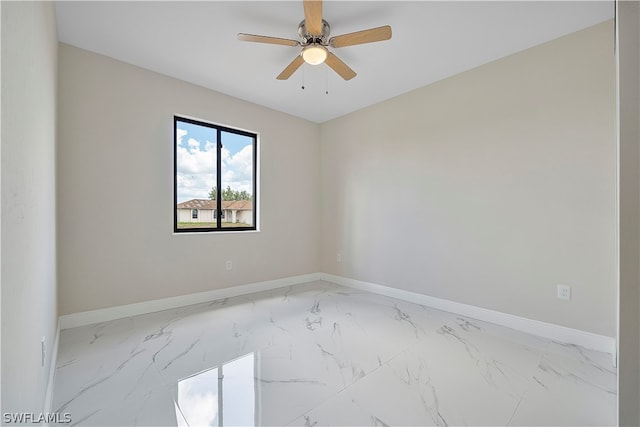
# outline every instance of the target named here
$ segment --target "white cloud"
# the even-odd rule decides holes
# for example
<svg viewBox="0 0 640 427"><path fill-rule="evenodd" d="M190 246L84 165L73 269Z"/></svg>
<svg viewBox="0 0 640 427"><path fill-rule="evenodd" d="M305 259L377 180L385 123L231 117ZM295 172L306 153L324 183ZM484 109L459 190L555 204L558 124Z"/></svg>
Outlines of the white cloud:
<svg viewBox="0 0 640 427"><path fill-rule="evenodd" d="M204 149L201 150L199 141L190 138L187 143L189 147L178 146L176 150L177 160L177 172L178 202L194 199L208 199L210 189L216 185L216 156L215 143L206 140Z"/></svg>
<svg viewBox="0 0 640 427"><path fill-rule="evenodd" d="M176 133L177 137L176 144L179 145L182 143L183 136L184 137L187 133L187 131L183 129L178 128Z"/></svg>
<svg viewBox="0 0 640 427"><path fill-rule="evenodd" d="M223 173L222 180L224 189L228 184L233 190L253 192L252 183L253 176L252 172L253 166L253 149L251 145L247 145L241 150L232 156L228 150L224 148L222 150L222 169Z"/></svg>
<svg viewBox="0 0 640 427"><path fill-rule="evenodd" d="M217 419L218 411L217 368L178 382L178 405L182 413L185 417L189 425L200 426L212 426Z"/></svg>
<svg viewBox="0 0 640 427"><path fill-rule="evenodd" d="M188 174L209 173L215 173L216 159L216 155L215 144L208 141L206 142L204 151L200 149L200 143L195 140L190 139L188 143L189 147L187 148L180 146L177 147L177 159L178 173Z"/></svg>
<svg viewBox="0 0 640 427"><path fill-rule="evenodd" d="M216 176L214 173L204 174L179 174L177 175L178 195L178 202L181 202L193 199L208 199L210 190L216 185Z"/></svg>
<svg viewBox="0 0 640 427"><path fill-rule="evenodd" d="M208 199L210 190L216 185L216 142L206 141L202 149L200 142L192 138L188 139L186 148L181 142L188 132L178 129L177 135L178 139L178 144L176 148L177 168L178 202L194 199ZM227 148L222 147L222 185L223 189L229 186L234 190L253 193L253 149L252 145L247 145L232 156Z"/></svg>
<svg viewBox="0 0 640 427"><path fill-rule="evenodd" d="M196 147L199 151L200 143L200 142L193 138L189 138L188 143L189 149L196 149Z"/></svg>
<svg viewBox="0 0 640 427"><path fill-rule="evenodd" d="M215 142L212 142L207 140L205 146L205 151L215 150L216 145Z"/></svg>
<svg viewBox="0 0 640 427"><path fill-rule="evenodd" d="M247 145L233 156L225 158L223 154L223 163L226 168L234 172L234 177L238 180L249 180L252 178L253 160L253 150L251 145Z"/></svg>

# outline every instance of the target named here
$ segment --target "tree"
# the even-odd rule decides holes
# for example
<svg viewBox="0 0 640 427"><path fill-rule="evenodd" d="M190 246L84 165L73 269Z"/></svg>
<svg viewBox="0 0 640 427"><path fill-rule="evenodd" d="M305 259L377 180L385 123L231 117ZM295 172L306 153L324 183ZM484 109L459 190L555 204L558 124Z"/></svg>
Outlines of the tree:
<svg viewBox="0 0 640 427"><path fill-rule="evenodd" d="M252 200L252 195L245 190L240 191L231 189L228 185L225 190L223 190L221 195L223 200L228 201ZM209 193L209 197L212 201L217 199L217 188L215 185Z"/></svg>
<svg viewBox="0 0 640 427"><path fill-rule="evenodd" d="M228 187L222 192L222 200L228 200L226 201L234 200L238 200L235 198L236 192L233 191L230 186L226 186Z"/></svg>

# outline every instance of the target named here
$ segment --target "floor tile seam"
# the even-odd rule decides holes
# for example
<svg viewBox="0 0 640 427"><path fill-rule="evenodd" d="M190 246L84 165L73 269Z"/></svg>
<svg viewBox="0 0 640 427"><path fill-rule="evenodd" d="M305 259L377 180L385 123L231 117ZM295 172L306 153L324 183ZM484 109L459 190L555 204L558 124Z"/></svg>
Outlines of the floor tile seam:
<svg viewBox="0 0 640 427"><path fill-rule="evenodd" d="M72 422L67 426L71 427L74 427L83 424L79 424L90 419L100 412L104 410L104 408L99 408L89 414L84 416L84 417L79 420L74 422L72 419Z"/></svg>
<svg viewBox="0 0 640 427"><path fill-rule="evenodd" d="M570 357L566 355L559 354L553 350L549 350L542 353L538 361L538 363L530 378L529 384L525 390L523 391L522 396L510 419L509 425L512 425L511 422L518 415L518 411L522 409L520 407L523 402L526 402L528 398L533 392L536 387L541 387L548 388L536 378L535 373L538 369L539 365L545 360L549 361L549 357L559 357L563 359L569 360L573 360L577 361L577 358ZM591 384L589 385L604 391L604 388L597 386L599 385Z"/></svg>
<svg viewBox="0 0 640 427"><path fill-rule="evenodd" d="M470 319L476 322L480 322L480 332L492 338L508 344L517 346L524 349L541 354L545 354L549 352L549 346L553 344L553 341L541 336L526 332L503 325L479 319L473 317L445 311L438 309L432 309L434 310L455 316L454 323L456 319L466 320ZM515 333L521 337L528 338L538 342L532 344L530 343L524 343L519 340L510 338L503 333L502 329L507 330L512 333ZM431 309L430 307L426 307L427 309ZM489 327L483 326L485 325L489 325Z"/></svg>
<svg viewBox="0 0 640 427"><path fill-rule="evenodd" d="M534 388L542 386L542 384L537 382L532 376L533 381L531 381L520 397L515 406L507 424L507 426L513 426L512 422L517 416L521 408L522 403L527 401L532 392Z"/></svg>
<svg viewBox="0 0 640 427"><path fill-rule="evenodd" d="M170 394L172 403L176 403L173 394L168 390L169 386L163 384L161 388L152 388L142 395L136 398L132 401L126 400L123 402L114 402L109 404L94 408L95 410L85 415L78 421L72 422L72 424L68 424L69 427L73 426L86 425L80 423L88 420L100 413L109 413L116 410L118 412L129 405L135 406L137 408L141 407L151 398L153 393L165 389ZM140 415L140 411L136 415L135 420ZM135 419L131 419L132 422ZM187 427L189 426L187 422Z"/></svg>
<svg viewBox="0 0 640 427"><path fill-rule="evenodd" d="M81 422L85 421L96 415L97 413L112 410L117 410L121 408L128 400L128 398L131 392L123 397L123 401L116 401L105 404L101 406L94 411L88 414L86 414L78 421L69 425L73 426L77 425ZM165 384L161 377L158 375L156 379L160 382L160 388L145 388L145 392L140 396L136 396L136 400L139 401L141 400L142 403L149 399L152 393L161 388L168 389L169 385ZM175 400L171 393L172 401ZM135 390L135 384L131 391ZM100 402L104 402L103 398ZM152 362L149 365L151 368ZM146 370L142 373L146 372Z"/></svg>
<svg viewBox="0 0 640 427"><path fill-rule="evenodd" d="M531 364L529 368L521 372L519 376L526 382L526 386L520 394L514 389L512 393L506 393L514 398L515 402L513 406L512 414L510 420L514 417L521 402L525 400L531 389L536 386L536 382L533 377L539 364L544 358L544 353L540 351L536 351L537 361ZM420 347L420 343L414 343L406 348L404 352L411 351L418 353L425 349ZM522 345L518 344L516 345L520 346Z"/></svg>
<svg viewBox="0 0 640 427"><path fill-rule="evenodd" d="M175 381L179 381L182 379L177 379L174 381L169 381L166 374L164 374L160 368L160 366L156 361L151 360L151 364L155 370L160 379L161 386L169 390L171 397L172 401L181 414L183 419L186 423L188 427L190 426L189 421L177 399L177 397L172 389ZM200 371L194 373L190 376L196 375L201 372L211 369L216 368L225 363L221 361L221 363L211 366ZM260 352L268 349L271 347L267 344L259 347L255 352ZM291 422L295 421L299 417L295 417ZM254 377L255 380L259 380L259 378Z"/></svg>
<svg viewBox="0 0 640 427"><path fill-rule="evenodd" d="M538 367L545 357L545 352L541 353L535 366L532 370L530 377L528 377L528 385L523 391L518 401L515 406L511 416L507 424L509 426L513 425L511 423L514 418L515 418L522 403L527 400L528 395L530 395L534 387L542 386L535 377L535 372L537 371Z"/></svg>
<svg viewBox="0 0 640 427"><path fill-rule="evenodd" d="M407 350L411 346L415 344L412 340L407 340L400 348L400 349L382 363L377 366L372 370L368 372L362 377L340 388L334 393L310 409L292 419L289 423L293 422L318 407L322 405L342 392L355 384L359 381L374 373L380 368L385 365L387 365L398 356ZM154 362L154 367L161 377L164 384L169 386L166 380L166 376L161 372L158 364ZM269 345L265 344L258 351L264 350L269 348Z"/></svg>
<svg viewBox="0 0 640 427"><path fill-rule="evenodd" d="M394 302L398 302L419 307L426 313L434 317L438 318L437 313L446 317L451 317L451 319L438 319L439 322L444 321L441 326L442 327L449 321L455 321L457 319L470 320L484 324L491 325L491 328L481 328L482 332L495 338L514 343L519 345L542 353L546 351L550 343L545 342L540 346L525 345L503 337L499 330L492 330L495 328L503 328L526 337L530 337L547 341L544 337L525 332L499 324L480 319L470 316L432 307L415 302L408 301L385 295L380 295L367 291L361 291L362 294L369 294L378 296Z"/></svg>
<svg viewBox="0 0 640 427"><path fill-rule="evenodd" d="M297 415L285 424L283 425L287 426L325 404L329 401L335 398L355 385L359 382L370 376L386 365L388 365L395 359L406 351L412 346L417 344L413 338L408 338L401 343L398 347L397 351L393 352L391 356L385 358L386 360L380 363L361 377L341 387L335 392L318 403L311 408L302 413ZM378 297L378 295L363 291L364 294L370 294Z"/></svg>
<svg viewBox="0 0 640 427"><path fill-rule="evenodd" d="M618 395L617 383L611 388L606 385L592 379L590 375L583 372L576 372L564 366L560 366L560 368L568 372L567 376L574 376L584 387L588 387L591 389L595 389L616 396ZM550 355L545 353L540 362L547 360L548 363L553 364L553 358L561 359L564 361L569 361L581 363L589 363L586 361L579 360L576 358L570 357L566 355L561 355L553 353ZM590 364L595 369L601 369L599 366ZM617 371L616 374L609 373L617 378ZM563 380L567 378L562 375Z"/></svg>
<svg viewBox="0 0 640 427"><path fill-rule="evenodd" d="M409 301L395 297L376 293L364 290L355 290L351 288L340 285L336 286L350 289L353 294L362 295L373 295L392 302L399 302L412 305L417 306L428 312L440 313L457 318L466 319L470 319L474 321L488 324L495 328L504 328L522 335L522 336L531 337L542 341L541 346L528 346L526 347L534 348L542 352L553 351L549 348L554 344L565 344L561 342L556 342L543 336L537 335L517 329L501 324L488 321L446 310L433 307L415 302ZM500 332L487 329L482 329L487 333L498 338L502 338Z"/></svg>
<svg viewBox="0 0 640 427"><path fill-rule="evenodd" d="M618 371L616 367L615 368L611 362L611 366L604 366L597 361L593 360L588 355L581 354L581 357L571 355L566 352L560 352L555 349L549 348L543 353L548 361L553 358L564 360L573 361L591 366L596 369L616 376L618 375ZM555 343L562 346L565 344L559 343ZM580 349L582 347L576 346Z"/></svg>
<svg viewBox="0 0 640 427"><path fill-rule="evenodd" d="M524 399L524 394L523 392L523 397L520 398L515 406L514 410L512 412L511 416L507 422L506 425L508 426L512 426L512 422L517 413L520 406Z"/></svg>
<svg viewBox="0 0 640 427"><path fill-rule="evenodd" d="M65 402L61 405L59 396L60 392L59 388L60 386L60 379L57 374L54 378L53 403L53 409L59 409L63 406L69 405L75 400L79 398L84 394L92 390L97 386L104 383L109 383L117 373L117 367L115 370L111 370L107 373L93 372L91 376L83 381L77 386L73 388L73 392L79 391L70 400L65 401L70 396L65 396L61 399ZM100 368L101 370L104 366L102 364ZM73 374L67 374L64 376L69 376Z"/></svg>
<svg viewBox="0 0 640 427"><path fill-rule="evenodd" d="M166 390L169 394L172 402L175 408L180 411L180 415L186 424L187 427L191 426L187 418L181 406L177 400L178 396L175 395L173 387L174 387L174 382L168 381L167 377L161 371L159 365L155 361L151 360L151 367L155 372L159 379L159 389ZM151 393L152 393L158 389L150 389ZM180 381L179 379L176 381Z"/></svg>
<svg viewBox="0 0 640 427"><path fill-rule="evenodd" d="M373 374L386 365L387 365L402 354L406 352L411 345L407 345L386 361L380 364L370 371L363 376L348 384L341 388L337 391L326 398L313 407L284 424L285 427L293 425L292 423L324 405L331 400L346 392L358 383Z"/></svg>
<svg viewBox="0 0 640 427"><path fill-rule="evenodd" d="M85 325L65 329L60 332L63 334L67 331L72 331L84 328L89 329L114 324L125 321L134 321L151 317L155 315L166 314L173 312L177 315L167 323L174 323L181 320L189 315L181 312L183 311L194 310L208 311L207 306L212 310L223 308L214 306L216 302L227 300L237 300L243 302L253 302L252 296L269 295L271 293L278 294L278 291L289 291L295 287L321 281L310 282L291 285L281 288L257 291L247 294L216 298L210 300L191 303L191 304L165 308L149 312L141 313ZM147 324L146 329L153 330ZM225 305L222 307L227 307L232 305ZM331 282L322 282L326 284Z"/></svg>
<svg viewBox="0 0 640 427"><path fill-rule="evenodd" d="M160 365L147 357L149 363L150 364L146 366L152 366L152 371L154 375L158 378L159 378L159 382L162 387L166 387L170 388L172 385L170 381L167 381L166 375L163 374L160 370ZM171 393L171 396L175 403L175 397L173 393ZM261 348L265 348L267 347L263 347Z"/></svg>
<svg viewBox="0 0 640 427"><path fill-rule="evenodd" d="M531 345L512 340L507 337L503 336L495 331L489 331L485 329L480 329L478 333L489 338L494 341L488 344L490 347L494 347L496 343L507 345L511 347L531 353L538 358L538 362L534 364L524 372L520 373L524 377L526 377L528 372L533 372L547 353L546 346L538 347L540 346ZM502 359L496 359L494 354L487 354L486 351L478 349L483 356L489 356L492 361L499 361ZM467 335L462 335L463 338L467 339ZM505 364L509 367L513 367L509 364Z"/></svg>

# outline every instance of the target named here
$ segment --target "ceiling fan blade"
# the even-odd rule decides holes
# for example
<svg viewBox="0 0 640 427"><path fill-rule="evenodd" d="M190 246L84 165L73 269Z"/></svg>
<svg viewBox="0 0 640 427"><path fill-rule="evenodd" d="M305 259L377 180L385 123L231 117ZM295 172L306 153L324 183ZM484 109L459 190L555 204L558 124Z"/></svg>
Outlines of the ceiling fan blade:
<svg viewBox="0 0 640 427"><path fill-rule="evenodd" d="M279 38L267 36L255 35L242 33L238 33L237 38L242 41L255 42L271 44L283 45L288 46L299 46L300 44L298 41L290 39Z"/></svg>
<svg viewBox="0 0 640 427"><path fill-rule="evenodd" d="M354 71L335 55L333 53L329 52L327 57L325 63L331 68L345 80L349 80L353 78L357 75Z"/></svg>
<svg viewBox="0 0 640 427"><path fill-rule="evenodd" d="M392 31L389 25L356 32L333 37L329 41L329 46L337 48L368 43L389 40L392 36Z"/></svg>
<svg viewBox="0 0 640 427"><path fill-rule="evenodd" d="M322 0L303 0L305 20L306 29L310 34L317 35L322 35Z"/></svg>
<svg viewBox="0 0 640 427"><path fill-rule="evenodd" d="M299 55L277 76L278 81L279 80L287 80L304 62L303 58Z"/></svg>

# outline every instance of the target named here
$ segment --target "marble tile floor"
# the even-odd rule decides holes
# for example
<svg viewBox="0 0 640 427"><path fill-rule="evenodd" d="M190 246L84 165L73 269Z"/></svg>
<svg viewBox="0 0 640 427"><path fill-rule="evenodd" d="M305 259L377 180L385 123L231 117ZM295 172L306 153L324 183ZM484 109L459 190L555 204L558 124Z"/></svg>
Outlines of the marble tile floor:
<svg viewBox="0 0 640 427"><path fill-rule="evenodd" d="M71 425L131 426L136 425L159 426L247 425L276 426L433 426L614 425L616 421L616 371L612 366L611 355L551 341L492 324L398 300L319 281L283 289L211 302L61 331L54 389L53 411L71 414Z"/></svg>

